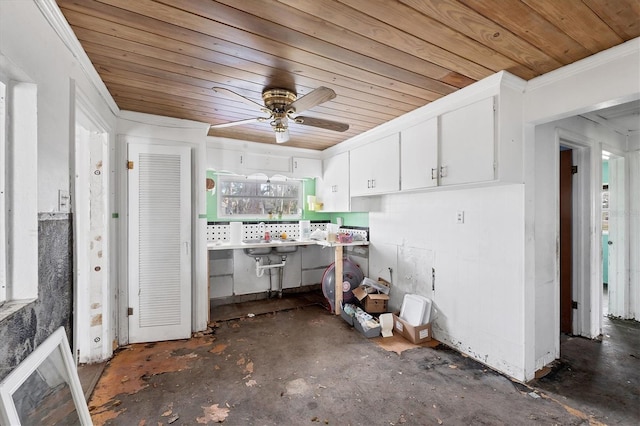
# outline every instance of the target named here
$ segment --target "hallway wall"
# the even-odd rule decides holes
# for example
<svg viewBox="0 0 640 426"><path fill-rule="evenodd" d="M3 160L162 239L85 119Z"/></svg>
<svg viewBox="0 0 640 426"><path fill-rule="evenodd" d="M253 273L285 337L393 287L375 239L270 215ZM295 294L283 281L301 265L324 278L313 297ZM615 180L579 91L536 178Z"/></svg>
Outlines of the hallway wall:
<svg viewBox="0 0 640 426"><path fill-rule="evenodd" d="M37 300L0 321L0 378L4 377L57 328L64 325L71 342L73 291L72 213L58 210L58 190L71 191L71 185L75 116L75 92L80 90L103 120L115 129L115 116L95 86L91 83L78 59L74 57L40 11L35 1L0 1L0 53L10 61L12 66L22 71L25 80L37 86L37 122L32 123L37 129L37 164L38 254L38 296ZM18 261L32 263L36 268L36 260L22 259ZM0 69L6 64L0 63Z"/></svg>

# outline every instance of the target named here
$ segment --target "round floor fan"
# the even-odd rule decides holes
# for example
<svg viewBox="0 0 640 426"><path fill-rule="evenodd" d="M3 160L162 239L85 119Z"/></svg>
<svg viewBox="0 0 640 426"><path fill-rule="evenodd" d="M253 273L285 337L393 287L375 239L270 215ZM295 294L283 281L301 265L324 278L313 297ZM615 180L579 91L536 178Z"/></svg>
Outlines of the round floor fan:
<svg viewBox="0 0 640 426"><path fill-rule="evenodd" d="M346 303L353 302L355 299L352 290L359 286L364 279L364 275L359 266L347 258L343 260L343 284L342 288L343 292L343 302ZM329 302L331 310L335 312L335 263L332 263L325 271L322 278L322 287L323 293Z"/></svg>
<svg viewBox="0 0 640 426"><path fill-rule="evenodd" d="M304 111L335 98L336 94L332 89L325 87L320 87L297 99L297 94L291 90L279 88L267 89L262 93L263 105L228 89L220 87L213 87L212 90L217 94L243 102L269 115L215 125L210 128L222 128L257 122L269 122L275 133L276 143L283 143L289 140L289 133L288 126L290 121L297 124L311 126L339 132L343 132L349 129L349 124L324 119L302 116L294 116L294 114Z"/></svg>

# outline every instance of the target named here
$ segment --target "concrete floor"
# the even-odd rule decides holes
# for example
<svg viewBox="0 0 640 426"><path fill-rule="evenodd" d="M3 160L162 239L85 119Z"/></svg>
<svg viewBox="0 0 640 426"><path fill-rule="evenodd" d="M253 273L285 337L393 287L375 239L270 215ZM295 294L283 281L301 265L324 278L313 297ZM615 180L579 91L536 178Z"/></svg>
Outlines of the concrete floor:
<svg viewBox="0 0 640 426"><path fill-rule="evenodd" d="M307 300L298 307L288 300L286 312L270 307L267 313L246 317L258 306L234 307L241 318L218 322L211 333L180 341L132 345L119 351L107 365L90 399L89 406L95 424L139 425L164 424L184 425L224 423L231 425L289 425L312 424L354 425L472 425L535 425L638 424L640 419L638 395L640 370L640 327L637 322L605 320L605 334L602 342L576 338L563 338L562 358L548 375L526 386L515 382L436 342L420 346L412 345L400 337L368 339L320 305L310 305Z"/></svg>

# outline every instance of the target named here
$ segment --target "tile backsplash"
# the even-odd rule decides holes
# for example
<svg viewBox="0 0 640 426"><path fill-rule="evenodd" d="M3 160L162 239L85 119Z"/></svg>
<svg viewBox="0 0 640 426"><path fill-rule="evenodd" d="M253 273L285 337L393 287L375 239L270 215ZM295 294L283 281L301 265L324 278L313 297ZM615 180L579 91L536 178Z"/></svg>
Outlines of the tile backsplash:
<svg viewBox="0 0 640 426"><path fill-rule="evenodd" d="M262 229L269 232L273 238L278 238L282 232L286 233L288 238L293 239L299 239L300 235L298 222L285 222L281 223L267 222L263 225L255 222L243 223L242 240L262 238ZM229 222L215 223L208 223L206 233L208 242L226 242L230 241L230 226ZM318 229L322 230L326 229L327 222L311 222L311 232ZM341 232L351 232L361 234L367 240L367 230L362 230L342 229Z"/></svg>

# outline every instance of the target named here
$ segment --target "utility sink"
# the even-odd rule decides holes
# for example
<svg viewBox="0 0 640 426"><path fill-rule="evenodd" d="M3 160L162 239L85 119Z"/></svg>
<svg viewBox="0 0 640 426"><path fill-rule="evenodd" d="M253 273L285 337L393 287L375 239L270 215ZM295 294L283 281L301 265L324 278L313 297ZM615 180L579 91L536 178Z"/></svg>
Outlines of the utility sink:
<svg viewBox="0 0 640 426"><path fill-rule="evenodd" d="M253 248L245 248L244 250L245 254L252 257L269 255L271 253L272 249L271 247L255 247Z"/></svg>
<svg viewBox="0 0 640 426"><path fill-rule="evenodd" d="M264 239L246 239L248 240L243 240L243 243L250 244L264 244L271 243L271 241L268 241Z"/></svg>
<svg viewBox="0 0 640 426"><path fill-rule="evenodd" d="M253 247L244 249L245 254L252 257L259 256L265 256L270 254L272 250L272 246L266 246L262 247ZM265 244L269 241L258 239L253 239L251 240L245 240L242 242L249 244Z"/></svg>
<svg viewBox="0 0 640 426"><path fill-rule="evenodd" d="M279 254L284 254L296 252L298 250L298 246L294 245L283 245L285 246L279 245L277 245L273 247L274 251Z"/></svg>

